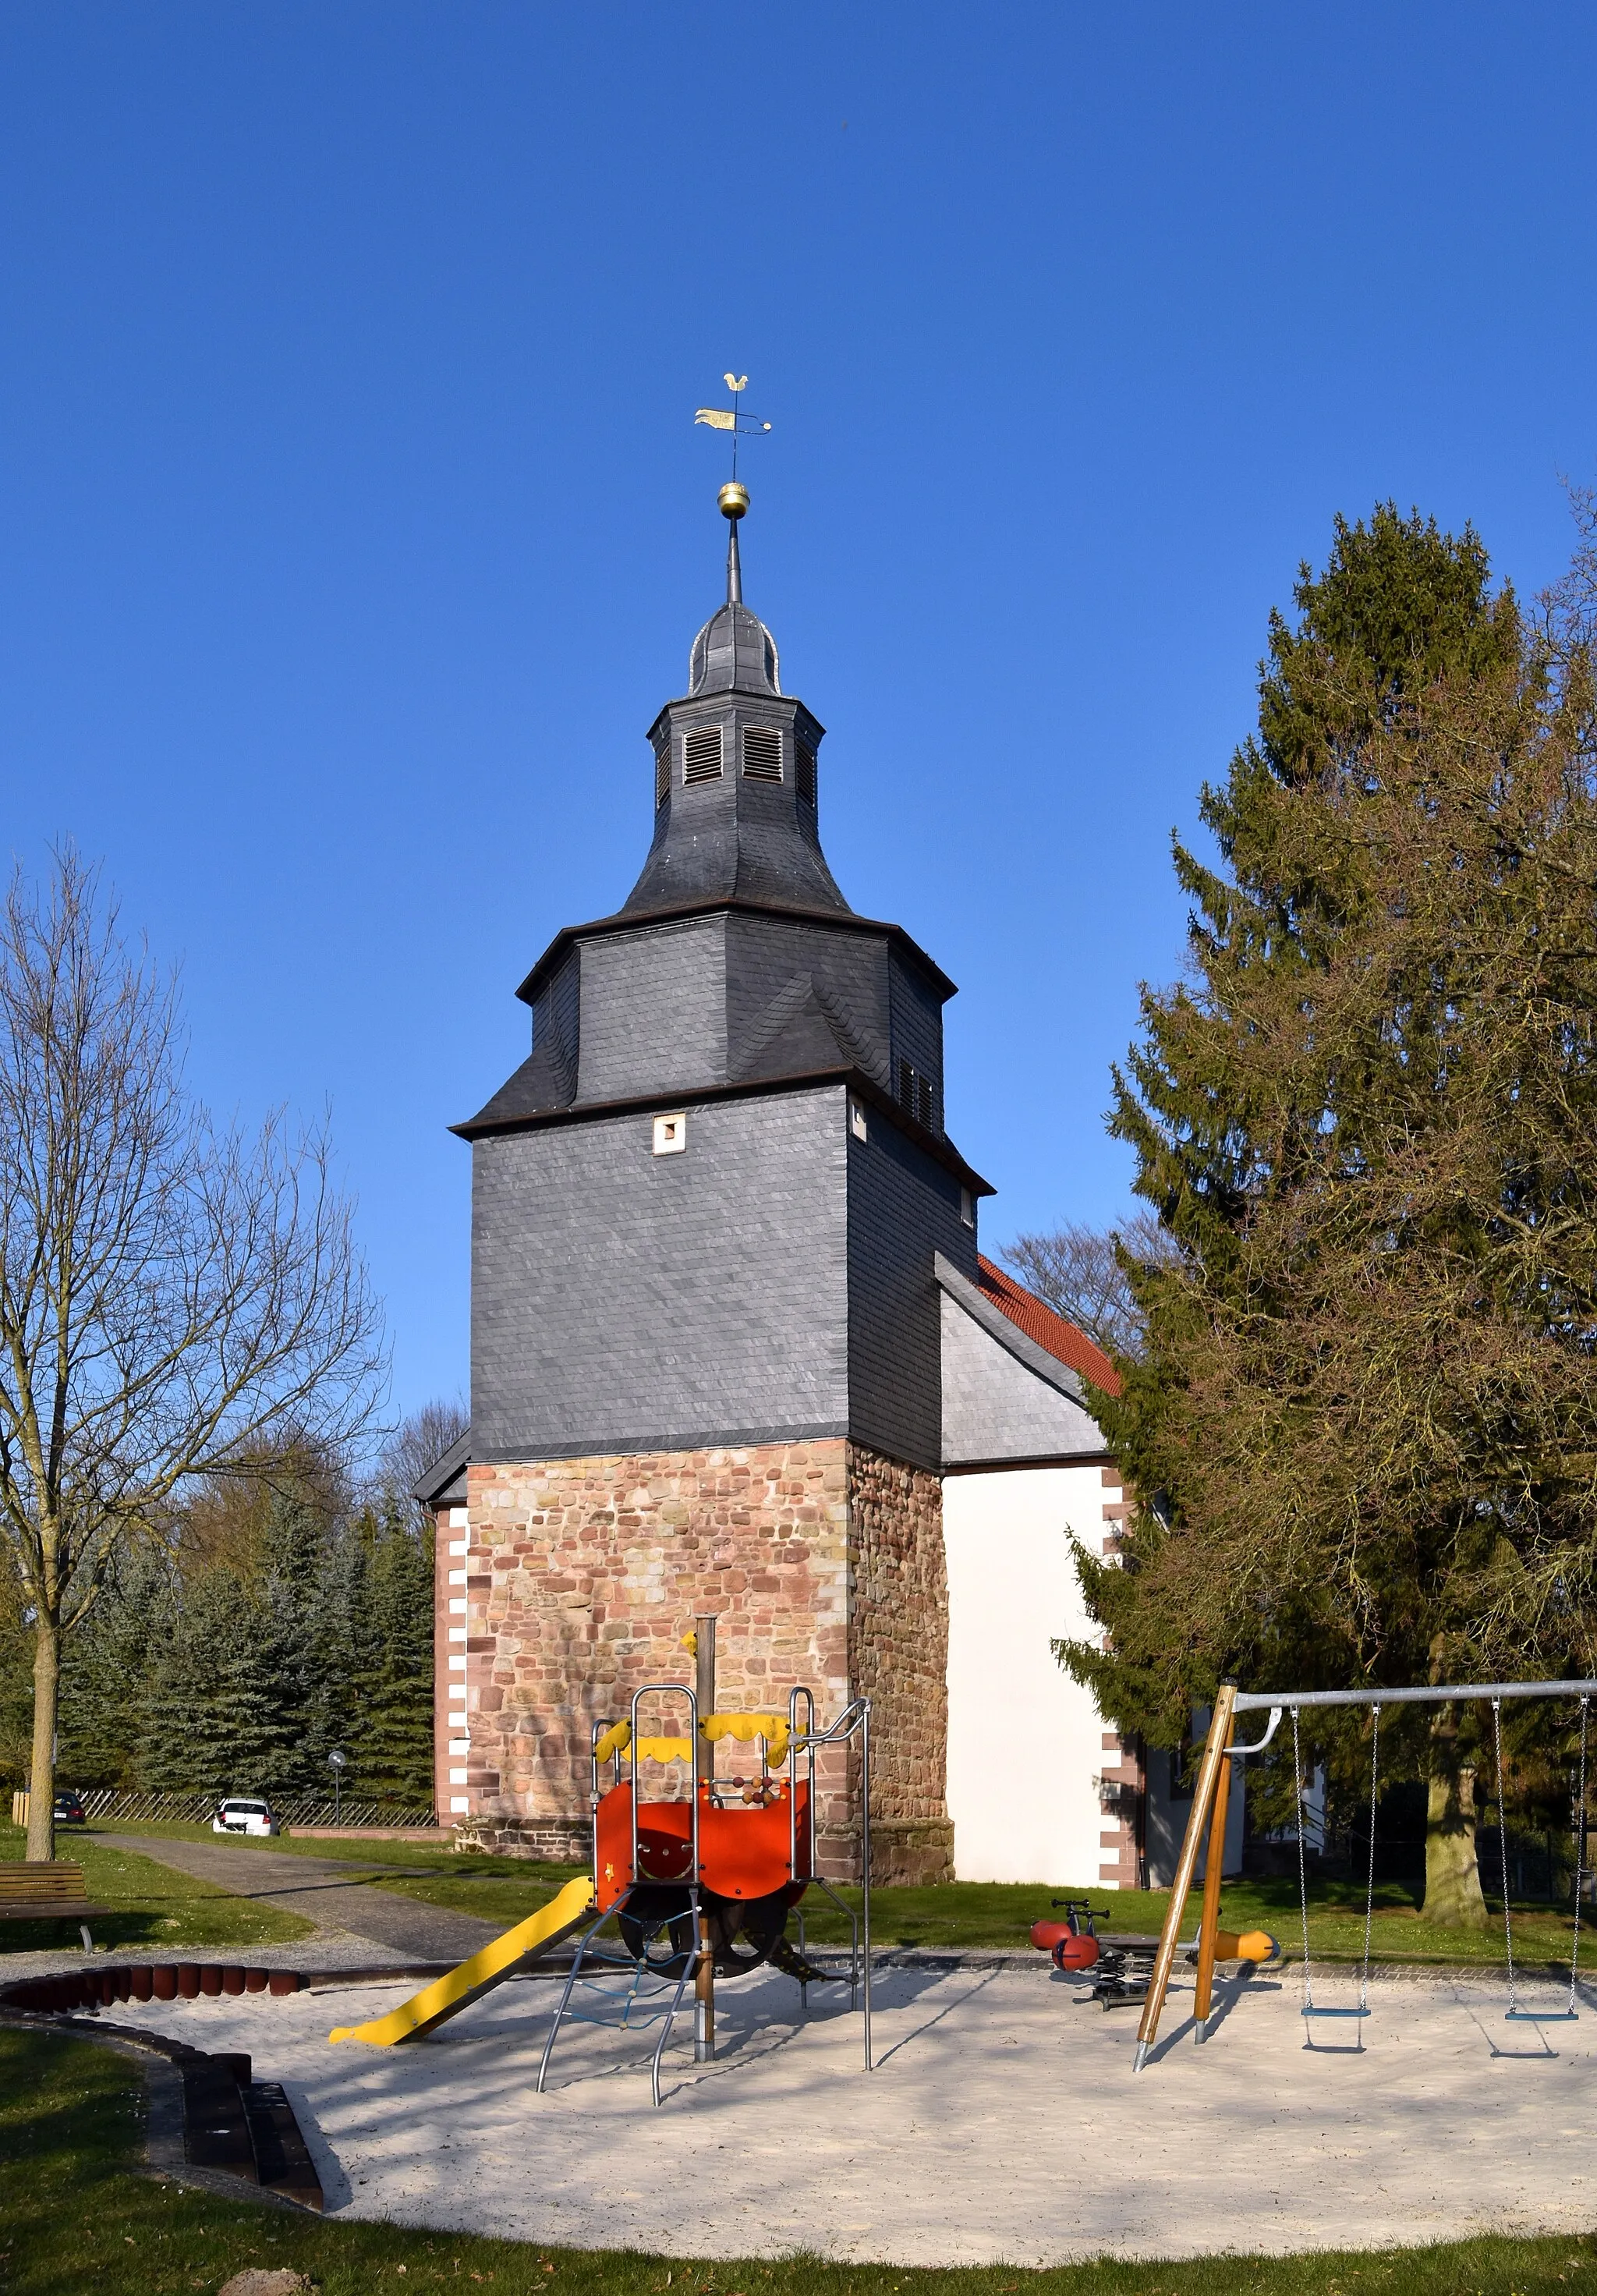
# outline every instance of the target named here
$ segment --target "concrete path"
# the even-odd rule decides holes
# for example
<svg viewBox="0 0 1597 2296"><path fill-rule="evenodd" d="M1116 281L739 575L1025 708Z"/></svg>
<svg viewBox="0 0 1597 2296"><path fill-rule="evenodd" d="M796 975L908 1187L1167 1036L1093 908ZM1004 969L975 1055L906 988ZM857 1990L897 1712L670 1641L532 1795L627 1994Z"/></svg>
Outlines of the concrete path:
<svg viewBox="0 0 1597 2296"><path fill-rule="evenodd" d="M245 1847L218 1840L213 1844L127 1833L99 1836L107 1845L133 1852L245 1898L299 1915L325 1932L356 1935L396 1960L457 1962L474 1952L509 1925L435 1906L361 1883L351 1873L408 1870L401 1864L351 1866L348 1862Z"/></svg>
<svg viewBox="0 0 1597 2296"><path fill-rule="evenodd" d="M651 2110L646 2062L654 2034L569 2027L560 2037L545 2097L534 2087L553 1988L512 1981L421 2043L387 2051L327 2043L328 2028L378 2015L404 1997L395 1986L118 2010L207 2048L248 2047L262 2075L287 2084L333 2208L408 2223L577 2245L634 2246L683 2256L772 2256L799 2248L899 2264L1051 2264L1105 2253L1142 2257L1418 2244L1487 2231L1589 2231L1597 2214L1597 1989L1584 1995L1578 2023L1505 2024L1502 1990L1473 1979L1377 1979L1360 2052L1355 2020L1316 2025L1306 2049L1296 1981L1262 1976L1221 1988L1222 2021L1203 2047L1192 2041L1190 1977L1172 1991L1158 2054L1134 2078L1134 2014L1079 2005L1080 1986L1035 1964L1029 1971L886 1972L877 1980L877 2070L862 2070L860 2018L838 2008L841 1989L814 1988L810 2023L797 2022L797 1988L771 1973L719 1989L717 2062L695 2071L686 2020L668 2048L663 2109ZM1325 1976L1324 1997L1351 1996L1355 1978ZM1556 2008L1553 1986L1526 1984L1529 2002Z"/></svg>

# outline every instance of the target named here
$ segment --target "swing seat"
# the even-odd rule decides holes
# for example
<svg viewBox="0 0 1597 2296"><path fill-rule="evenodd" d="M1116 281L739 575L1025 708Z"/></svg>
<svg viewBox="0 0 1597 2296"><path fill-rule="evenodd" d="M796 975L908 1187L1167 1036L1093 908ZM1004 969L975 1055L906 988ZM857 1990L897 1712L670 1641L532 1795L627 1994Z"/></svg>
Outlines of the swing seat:
<svg viewBox="0 0 1597 2296"><path fill-rule="evenodd" d="M1318 2019L1325 2018L1356 2019L1369 2017L1372 2013L1365 2006L1304 2006L1299 2013L1302 2017Z"/></svg>
<svg viewBox="0 0 1597 2296"><path fill-rule="evenodd" d="M1504 2021L1527 2021L1539 2023L1552 2021L1579 2021L1579 2013L1572 2010L1555 2012L1527 2011L1515 2008L1504 2013Z"/></svg>

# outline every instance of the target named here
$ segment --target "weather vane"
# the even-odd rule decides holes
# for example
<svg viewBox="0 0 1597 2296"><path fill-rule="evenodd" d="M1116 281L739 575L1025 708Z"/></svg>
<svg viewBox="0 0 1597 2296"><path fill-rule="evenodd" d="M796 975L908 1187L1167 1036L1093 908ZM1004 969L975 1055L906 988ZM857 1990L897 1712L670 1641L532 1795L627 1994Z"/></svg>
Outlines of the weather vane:
<svg viewBox="0 0 1597 2296"><path fill-rule="evenodd" d="M732 409L701 408L695 412L694 422L732 434L732 477L718 491L719 509L729 522L727 575L727 603L733 604L741 603L741 580L737 524L749 508L749 493L736 476L739 436L758 435L770 431L771 424L744 414L740 406L741 394L747 386L748 377L727 373L723 379L733 397Z"/></svg>
<svg viewBox="0 0 1597 2296"><path fill-rule="evenodd" d="M771 431L772 425L743 413L739 403L741 392L747 388L748 377L727 373L723 378L733 398L732 409L701 408L696 411L693 422L732 434L732 483L737 483L738 439L745 435L758 435Z"/></svg>

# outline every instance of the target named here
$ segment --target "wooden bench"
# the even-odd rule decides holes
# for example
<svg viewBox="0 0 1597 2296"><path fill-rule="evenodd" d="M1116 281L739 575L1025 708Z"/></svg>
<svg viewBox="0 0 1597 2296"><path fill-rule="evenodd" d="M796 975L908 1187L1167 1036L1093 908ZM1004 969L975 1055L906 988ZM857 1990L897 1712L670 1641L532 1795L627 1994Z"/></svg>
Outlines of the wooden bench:
<svg viewBox="0 0 1597 2296"><path fill-rule="evenodd" d="M70 1920L78 1924L86 1952L94 1950L88 1924L90 1919L110 1917L112 1908L90 1904L86 1900L82 1867L74 1862L56 1861L23 1863L0 1862L0 1920Z"/></svg>

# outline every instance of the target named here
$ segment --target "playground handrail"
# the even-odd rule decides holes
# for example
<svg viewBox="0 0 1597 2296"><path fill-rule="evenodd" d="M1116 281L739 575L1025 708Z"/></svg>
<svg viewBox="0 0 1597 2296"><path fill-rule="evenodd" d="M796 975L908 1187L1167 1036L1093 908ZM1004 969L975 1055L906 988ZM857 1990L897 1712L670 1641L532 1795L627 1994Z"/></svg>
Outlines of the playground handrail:
<svg viewBox="0 0 1597 2296"><path fill-rule="evenodd" d="M643 1881L639 1845L639 1797L638 1762L640 1749L638 1720L639 1703L649 1695L683 1696L688 1702L690 1710L689 1745L696 1745L698 1739L698 1702L695 1691L686 1684L656 1684L643 1685L635 1693L631 1702L631 1872L634 1883ZM700 1871L699 1849L700 1799L696 1780L690 1799L691 1849L689 1872L694 1906L697 1909Z"/></svg>
<svg viewBox="0 0 1597 2296"><path fill-rule="evenodd" d="M870 1728L872 1700L864 1696L852 1701L837 1721L825 1731L816 1732L813 1726L801 1741L794 1739L795 1751L800 1744L810 1754L812 1851L813 1866L814 1786L814 1749L825 1744L846 1742L857 1731L860 1734L862 1764L861 1786L862 1830L861 1840L861 1882L863 1902L864 1988L863 1993L864 2064L867 2071L873 2070L872 2029L872 1976L870 1914L871 1878L871 1768Z"/></svg>
<svg viewBox="0 0 1597 2296"><path fill-rule="evenodd" d="M798 1770L798 1760L801 1746L807 1754L808 1791L807 1815L807 1874L813 1874L815 1864L815 1799L814 1745L815 1706L813 1693L804 1685L791 1689L788 1704L789 1722L790 1875L798 1879L797 1820ZM801 1698L807 1702L807 1733L801 1736L798 1717L798 1702Z"/></svg>

